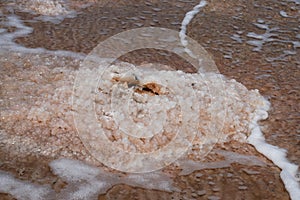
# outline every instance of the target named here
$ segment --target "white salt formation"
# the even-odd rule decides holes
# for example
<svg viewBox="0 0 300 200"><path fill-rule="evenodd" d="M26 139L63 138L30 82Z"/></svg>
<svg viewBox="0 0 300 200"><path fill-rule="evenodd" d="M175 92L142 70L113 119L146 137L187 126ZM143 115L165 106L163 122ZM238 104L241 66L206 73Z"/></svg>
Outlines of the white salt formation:
<svg viewBox="0 0 300 200"><path fill-rule="evenodd" d="M27 1L20 1L19 4L26 11L33 11L38 14L44 15L48 15L52 16L66 14L70 12L68 9L64 0L29 0Z"/></svg>
<svg viewBox="0 0 300 200"><path fill-rule="evenodd" d="M282 169L281 177L292 199L297 199L300 195L299 185L296 178L297 167L287 161L285 151L274 146L266 144L256 121L267 118L268 103L261 97L257 91L249 91L242 85L232 80L227 80L216 74L186 74L180 71L167 71L151 69L145 70L129 64L124 64L111 67L103 73L93 99L97 122L106 138L101 138L93 133L81 135L82 140L93 155L100 160L99 144L106 142L119 150L133 154L144 153L149 154L163 148L168 149L164 153L158 152L155 156L161 160L167 155L174 153L179 155L186 145L198 146L199 151L193 153L201 158L207 154L216 142L221 143L232 140L246 141L247 136L252 133L248 140L252 144L262 153ZM52 68L47 65L51 60L50 56L46 59L45 66L39 66L32 67L22 54L16 54L17 60L24 60L14 65L12 73L0 74L1 91L0 112L0 143L6 152L19 157L31 155L53 158L61 156L94 162L93 158L87 153L76 133L73 121L72 114L78 115L72 109L71 100L75 70L71 68ZM63 178L69 184L61 193L55 195L61 199L92 198L104 192L113 185L123 183L139 187L145 187L147 182L153 183L147 188L171 191L176 190L168 176L159 172L142 175L131 175L119 178L101 169L88 166L78 161L62 159L53 161L50 165L53 173ZM53 192L48 185L41 186L24 181L17 180L4 172L0 172L0 192L10 193L18 199L53 199ZM17 16L12 15L2 22L0 42L4 50L15 48L22 52L52 52L39 49L28 49L15 44L12 39L31 33L32 29L24 25ZM201 164L194 162L183 162L183 173L186 174L198 169L213 168L228 166L233 160L238 163L262 166L261 162L252 157L221 152L227 160L208 164ZM63 1L52 1L32 0L25 2L25 6L28 10L41 14L57 16L65 14L69 12ZM256 26L267 31L263 34L249 33L248 37L256 39L247 43L254 45L258 51L262 48L263 43L273 41L276 34L266 25L259 22ZM183 21L180 35L182 44L187 48L186 37L186 27L192 19L207 2L201 1L192 11L188 13ZM132 162L134 166L142 164L144 160L122 160L123 157L113 156L110 161L122 164ZM85 106L88 112L90 104L75 101L75 105ZM79 72L88 74L95 71L82 67ZM91 129L95 128L94 124L87 118L82 121L87 125L91 125ZM13 53L1 56L0 60L7 60ZM7 30L5 26L13 26L17 29L12 32ZM177 142L173 146L168 144L173 142L175 137ZM299 46L299 42L293 41L294 47ZM36 59L26 58L34 63ZM56 51L55 55L59 54L64 51ZM169 164L172 159L162 165ZM181 138L185 145L179 142ZM190 55L193 53L186 48Z"/></svg>
<svg viewBox="0 0 300 200"><path fill-rule="evenodd" d="M91 69L81 68L77 76L73 101L76 125L80 136L84 144L94 157L110 167L123 171L131 172L152 171L163 167L171 163L184 153L192 145L198 148L197 156L201 158L211 150L216 142L222 143L233 139L245 142L249 131L249 122L253 120L255 110L266 102L257 90L249 91L242 85L233 80L227 80L220 75L211 73L204 74L200 73L188 74L181 71L168 71L137 67L129 64L121 65L114 65L105 69ZM96 91L91 91L91 86L96 83L99 78L98 86L94 86ZM97 78L98 73L103 74Z"/></svg>
<svg viewBox="0 0 300 200"><path fill-rule="evenodd" d="M259 113L268 105L266 101L256 90L249 91L241 84L233 80L228 80L218 74L189 74L179 71L171 71L142 68L124 63L112 66L102 71L95 93L93 90L92 106L84 101L76 103L86 106L83 110L89 111L90 106L97 123L105 134L105 138L93 137L87 134L83 135L83 141L90 152L97 158L101 152L97 151L100 143L104 140L116 149L133 154L142 152L147 154L157 151L162 148L168 149L162 157L167 153L181 153L176 151L176 146L167 145L181 134L185 134L186 144L198 147L198 151L192 151L197 156L202 157L211 150L215 142L221 143L226 141L237 140L245 142L247 137L254 128L251 124L267 116ZM10 54L24 60L16 64L11 73L1 74L1 83L3 95L1 100L0 143L9 152L20 157L29 155L44 156L51 158L60 156L95 162L82 145L76 133L72 115L77 113L72 110L71 100L75 73L74 68L53 68L40 66L36 67L28 66L26 60L30 59L32 63L48 63L52 65L60 66L49 55L45 58L37 56L27 57L23 54ZM229 161L207 165L198 165L203 168L209 167L227 166L232 158L228 157ZM282 173L283 180L293 180L294 167L291 167L293 173ZM81 74L94 74L94 70L83 67L77 72ZM187 162L185 173L196 169L195 163ZM81 173L93 177L98 171L86 170ZM69 171L66 180L77 180L76 176ZM126 162L116 155L111 158L117 163ZM297 181L289 184L292 190L297 192ZM184 122L195 127L186 126L182 129L178 129L180 124ZM95 127L89 119L82 121L86 124ZM4 191L16 195L8 186ZM97 179L97 188L104 187L101 182ZM260 162L254 163L254 159L248 164L260 166ZM139 126L144 127L147 132L138 131ZM241 157L242 164L248 163L247 159ZM122 118L121 112L127 112L127 117ZM18 181L10 183L21 186ZM0 60L5 60L8 56L4 55ZM87 79L87 83L93 80ZM18 81L14 77L19 77ZM122 100L122 105L118 99ZM195 133L195 138L191 137ZM154 154L159 157L159 153ZM132 164L136 164L134 159Z"/></svg>
<svg viewBox="0 0 300 200"><path fill-rule="evenodd" d="M87 101L75 102L78 106L86 106L85 111L91 108L94 120L99 127L95 128L89 119L82 119L83 127L90 124L93 130L90 134L98 130L104 131L104 137L89 137L93 135L82 135L81 139L94 156L98 159L100 152L96 150L104 140L110 145L117 149L135 154L155 152L164 147L167 153L173 154L182 138L188 148L192 144L199 149L195 156L202 157L211 150L216 142L220 143L234 139L244 141L250 133L249 124L255 116L251 114L266 101L255 91L249 91L242 85L233 80L227 80L216 74L189 74L179 71L169 71L141 68L125 63L112 66L103 73L92 99L92 104L87 104ZM50 56L45 60L38 56L32 57L21 54L16 54L18 59L23 58L22 62L15 64L13 75L1 74L2 88L1 114L1 144L8 147L9 151L18 155L27 155L34 154L40 156L53 157L62 156L92 161L78 138L73 121L73 114L78 115L72 109L71 101L75 72L72 68L51 68L44 66L22 68L27 65L27 59L34 63L51 63L57 66L64 65L53 61ZM93 70L82 67L78 74L93 73ZM113 156L114 162L121 163L123 159ZM174 140L179 142L170 146ZM16 82L15 77L21 77ZM4 60L8 56L2 55ZM178 152L179 156L185 152ZM91 141L94 145L88 146ZM121 117L127 112L126 117ZM140 131L142 126L145 131ZM87 83L93 81L87 79Z"/></svg>

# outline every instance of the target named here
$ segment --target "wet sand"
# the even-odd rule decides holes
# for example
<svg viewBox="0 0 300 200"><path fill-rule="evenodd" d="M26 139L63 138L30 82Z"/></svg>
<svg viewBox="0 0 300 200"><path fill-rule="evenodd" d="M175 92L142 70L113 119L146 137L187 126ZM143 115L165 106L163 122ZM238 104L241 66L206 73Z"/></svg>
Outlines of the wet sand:
<svg viewBox="0 0 300 200"><path fill-rule="evenodd" d="M231 1L221 2L212 0L189 24L187 34L201 44L213 57L221 73L242 83L249 89L256 89L271 102L271 108L268 119L261 123L267 142L288 150L288 158L296 164L300 164L299 110L300 61L299 57L300 51L295 41L299 43L299 6L292 2L266 1L262 2L250 1ZM102 2L96 3L84 9L80 9L80 13L74 18L67 18L57 25L50 22L30 21L35 15L18 11L14 12L22 18L27 26L33 27L33 33L25 37L19 37L15 41L23 46L31 48L42 47L51 50L67 50L77 52L88 53L101 41L116 33L138 27L156 26L179 30L181 22L186 12L199 2L197 1L182 2L170 1L161 2L157 1L142 2L129 1L125 4L115 4L113 0L109 5ZM258 166L247 166L235 163L226 168L201 170L185 176L178 176L172 167L165 169L176 175L174 179L174 184L181 188L180 192L171 193L134 187L121 184L113 187L105 194L99 196L99 199L241 199L290 199L279 177L280 170L254 150L252 146L235 142L230 142L216 148L258 156L268 164L264 167ZM63 155L56 154L48 157L38 157L34 154L16 157L11 148L2 143L0 149L1 161L0 169L11 172L19 178L40 183L51 183L57 190L64 186L63 182L49 171L48 162ZM126 55L119 59L137 64L164 60L163 64L167 64L177 69L186 69L189 65L174 55L170 55L152 50L141 50ZM12 56L22 64L17 64L2 60L1 71L17 78L16 67L23 64L23 68L18 72L34 70L34 65L29 60L26 65L26 59ZM258 52L252 50L256 47L247 43L251 40L261 40L250 37L249 33L263 34L269 31L274 34L275 41L266 41ZM85 155L79 150L78 157L75 150L69 147L70 157L77 158ZM261 29L254 23L266 25L274 30ZM3 194L0 198L11 199L9 195ZM281 11L285 11L289 17L283 17ZM78 10L79 1L73 7ZM201 178L197 177L197 173L203 174ZM4 9L3 13L12 12ZM76 62L71 67L77 68ZM14 32L14 26L9 30Z"/></svg>

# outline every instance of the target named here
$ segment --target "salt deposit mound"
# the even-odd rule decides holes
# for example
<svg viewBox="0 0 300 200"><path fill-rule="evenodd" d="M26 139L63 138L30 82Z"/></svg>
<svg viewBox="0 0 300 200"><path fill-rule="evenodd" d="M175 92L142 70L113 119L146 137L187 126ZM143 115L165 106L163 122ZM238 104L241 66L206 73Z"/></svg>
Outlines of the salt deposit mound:
<svg viewBox="0 0 300 200"><path fill-rule="evenodd" d="M114 168L126 170L139 169L141 161L146 161L140 154L153 158L148 168L143 170L153 170L169 164L188 150L192 144L194 149L188 153L199 158L203 158L212 149L214 144L234 140L245 142L247 137L250 133L249 124L255 117L255 111L266 105L266 100L255 90L249 91L241 84L233 80L229 80L218 74L210 73L200 73L190 74L179 71L174 71L135 66L127 63L119 63L106 68L92 69L83 66L76 70L66 61L57 63L55 57L45 57L11 54L11 58L15 57L23 61L17 62L12 66L3 65L3 70L8 73L1 73L1 119L0 123L1 131L1 144L10 157L16 157L23 159L30 155L52 158L64 157L88 161L90 163L98 163L94 158ZM96 76L96 85L91 78L85 79L87 84L91 84L95 90L89 90L84 86L73 89L75 78L98 73L100 69L101 74ZM47 63L52 66L33 65L29 63ZM88 95L79 96L82 88ZM74 116L76 120L76 127L74 123ZM127 168L120 168L121 164ZM163 158L165 162L159 163ZM121 155L126 157L117 157Z"/></svg>
<svg viewBox="0 0 300 200"><path fill-rule="evenodd" d="M191 147L197 150L195 157L202 158L213 148L215 143L223 143L233 139L245 142L247 137L250 133L249 124L254 118L255 111L265 106L268 102L255 90L249 91L242 85L233 80L228 80L219 74L211 73L200 73L191 74L180 71L160 70L143 66L143 68L126 63L120 63L106 68L101 66L97 69L82 67L77 74L74 90L73 103L75 122L79 135L84 144L94 157L106 165L119 170L129 172L145 172L159 169L175 161Z"/></svg>

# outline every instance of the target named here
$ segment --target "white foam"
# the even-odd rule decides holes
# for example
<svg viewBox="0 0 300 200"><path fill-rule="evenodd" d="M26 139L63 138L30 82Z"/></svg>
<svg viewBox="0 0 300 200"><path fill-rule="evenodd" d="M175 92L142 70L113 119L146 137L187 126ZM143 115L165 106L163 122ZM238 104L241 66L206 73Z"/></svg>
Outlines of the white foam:
<svg viewBox="0 0 300 200"><path fill-rule="evenodd" d="M51 162L50 166L52 169L53 173L64 179L68 184L61 192L58 196L62 199L97 199L97 195L106 193L108 189L115 185L120 184L125 184L130 185L134 187L139 187L149 189L153 189L167 191L169 192L178 190L172 185L173 182L170 177L163 173L159 171L150 173L140 174L131 174L127 175L121 174L117 172L113 173L108 171L106 171L101 168L94 167L77 160L63 159L59 159Z"/></svg>
<svg viewBox="0 0 300 200"><path fill-rule="evenodd" d="M25 181L19 180L15 178L11 175L5 172L0 170L0 192L4 193L8 193L20 200L28 200L26 199L35 200L39 200L50 199L51 193L51 187L48 185L44 186L31 183L29 181Z"/></svg>
<svg viewBox="0 0 300 200"><path fill-rule="evenodd" d="M298 41L291 41L293 45L294 48L299 48L300 46L300 42Z"/></svg>
<svg viewBox="0 0 300 200"><path fill-rule="evenodd" d="M240 36L241 35L235 34L233 34L230 38L233 40L237 41L238 43L242 43L243 41Z"/></svg>
<svg viewBox="0 0 300 200"><path fill-rule="evenodd" d="M14 39L25 36L32 33L33 29L32 28L25 25L22 21L19 16L13 15L9 15L6 22L1 22L4 26L13 27L17 29L13 32L8 32L5 28L1 29L0 38L0 47L1 45L0 51L9 51L20 52L38 54L48 54L58 56L67 57L71 57L79 59L83 59L87 56L86 55L82 53L78 53L70 51L59 50L51 51L53 50L48 50L44 48L28 48L14 42Z"/></svg>
<svg viewBox="0 0 300 200"><path fill-rule="evenodd" d="M280 14L281 16L286 18L289 17L287 13L284 11L280 11Z"/></svg>
<svg viewBox="0 0 300 200"><path fill-rule="evenodd" d="M100 170L97 168L86 165L85 164L78 161L65 159L61 159L59 160L51 161L50 166L53 170L54 174L58 175L63 178L67 181L70 182L74 182L84 180L88 180L92 179L99 174L100 174Z"/></svg>
<svg viewBox="0 0 300 200"><path fill-rule="evenodd" d="M286 189L289 193L292 200L297 200L300 196L300 188L298 180L297 181L298 166L294 164L290 163L286 157L286 150L269 144L265 142L265 139L259 125L258 126L258 121L261 120L266 119L268 116L267 110L268 112L270 105L268 101L265 101L264 105L261 105L261 107L255 111L254 115L252 122L249 127L251 131L251 135L248 138L248 142L254 146L257 150L273 162L277 166L282 169L280 176L284 184Z"/></svg>
<svg viewBox="0 0 300 200"><path fill-rule="evenodd" d="M57 175L67 182L69 184L57 195L61 199L96 199L97 195L105 192L112 186L106 179L110 177L109 175L105 175L102 179L97 179L97 176L101 174L101 170L95 167L87 165L81 162L76 160L64 159L58 159L60 160L55 160L50 163L50 166L54 174Z"/></svg>
<svg viewBox="0 0 300 200"><path fill-rule="evenodd" d="M54 174L66 181L68 184L57 193L48 184L42 185L38 185L27 181L23 181L15 178L11 175L0 170L0 192L7 193L20 200L42 200L65 199L98 199L98 195L106 193L109 189L115 185L122 184L149 189L171 192L178 191L178 189L174 186L171 178L160 171L143 174L131 174L127 175L109 172L99 168L89 165L77 160L62 159L51 161L50 166Z"/></svg>
<svg viewBox="0 0 300 200"><path fill-rule="evenodd" d="M207 4L205 0L201 0L199 4L194 7L191 11L187 12L181 24L181 29L179 35L182 44L185 48L186 53L187 53L192 57L194 58L195 56L190 49L187 48L188 42L186 39L186 35L187 27L188 25L197 13L199 13L200 9L205 6Z"/></svg>
<svg viewBox="0 0 300 200"><path fill-rule="evenodd" d="M257 46L254 48L253 47L253 51L261 51L264 44L268 42L271 42L275 40L273 37L274 36L278 36L278 34L272 32L278 30L278 28L268 28L270 27L266 24L256 23L254 23L254 25L261 29L265 30L265 33L261 34L256 34L258 33L251 32L247 34L248 37L256 39L257 40L251 40L247 41L247 43L253 46Z"/></svg>
<svg viewBox="0 0 300 200"><path fill-rule="evenodd" d="M224 160L211 162L204 162L189 160L180 160L178 161L179 165L182 169L182 170L179 175L186 175L190 174L195 171L205 169L215 169L228 167L233 163L238 163L244 165L259 166L263 167L267 165L259 158L255 156L253 156L245 155L229 151L219 150L215 151L215 153L224 157Z"/></svg>

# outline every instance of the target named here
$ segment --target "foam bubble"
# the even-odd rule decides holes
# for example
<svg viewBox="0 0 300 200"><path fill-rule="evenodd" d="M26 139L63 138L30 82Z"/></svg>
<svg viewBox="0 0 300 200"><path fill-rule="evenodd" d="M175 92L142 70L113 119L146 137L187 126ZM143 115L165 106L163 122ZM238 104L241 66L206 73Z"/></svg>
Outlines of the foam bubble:
<svg viewBox="0 0 300 200"><path fill-rule="evenodd" d="M254 25L261 29L265 30L265 33L261 34L256 34L258 33L251 32L247 34L247 37L253 38L256 40L251 40L247 41L247 43L253 46L257 46L254 48L253 47L253 51L261 51L263 46L265 43L275 41L274 36L278 36L278 34L273 32L279 29L277 28L268 28L270 27L266 24L256 23L254 23Z"/></svg>
<svg viewBox="0 0 300 200"><path fill-rule="evenodd" d="M287 17L285 18L289 17L288 14L284 11L280 11L280 15L283 17Z"/></svg>
<svg viewBox="0 0 300 200"><path fill-rule="evenodd" d="M243 41L241 38L241 36L237 34L233 34L230 38L238 42L238 43L242 43Z"/></svg>

